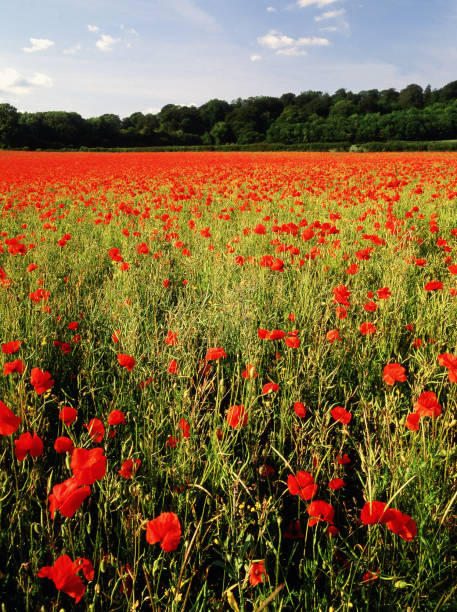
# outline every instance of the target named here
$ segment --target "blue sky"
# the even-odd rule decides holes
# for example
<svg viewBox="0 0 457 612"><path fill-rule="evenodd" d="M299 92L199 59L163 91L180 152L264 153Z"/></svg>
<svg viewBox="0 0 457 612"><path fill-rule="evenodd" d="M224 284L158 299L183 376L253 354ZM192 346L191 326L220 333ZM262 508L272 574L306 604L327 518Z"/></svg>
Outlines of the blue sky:
<svg viewBox="0 0 457 612"><path fill-rule="evenodd" d="M123 117L136 111L157 112L166 103L199 105L215 97L230 101L238 97L302 92L309 89L333 92L342 87L356 92L364 89L393 87L400 89L411 83L440 87L457 78L457 0L122 0L14 0L3 5L0 26L0 102L9 102L22 111L60 110L75 111L86 117L112 112Z"/></svg>

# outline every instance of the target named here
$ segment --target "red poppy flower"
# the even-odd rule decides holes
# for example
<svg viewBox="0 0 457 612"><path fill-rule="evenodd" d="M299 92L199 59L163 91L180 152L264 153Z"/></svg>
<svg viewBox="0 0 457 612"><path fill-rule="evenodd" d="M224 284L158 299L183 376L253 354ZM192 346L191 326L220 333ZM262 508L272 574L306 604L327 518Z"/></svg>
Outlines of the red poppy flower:
<svg viewBox="0 0 457 612"><path fill-rule="evenodd" d="M309 519L308 524L310 527L314 525L319 522L328 522L332 524L335 514L335 512L331 504L321 500L317 500L310 503L307 508L307 512L311 518Z"/></svg>
<svg viewBox="0 0 457 612"><path fill-rule="evenodd" d="M314 483L313 477L310 473L303 471L298 471L295 477L293 474L288 476L288 490L293 495L299 495L304 500L312 499L316 493L318 488L316 483Z"/></svg>
<svg viewBox="0 0 457 612"><path fill-rule="evenodd" d="M306 409L305 405L301 402L295 402L294 407L294 411L300 418L304 418L306 415Z"/></svg>
<svg viewBox="0 0 457 612"><path fill-rule="evenodd" d="M335 478L330 481L329 481L328 485L331 490L337 490L345 486L345 481L340 478Z"/></svg>
<svg viewBox="0 0 457 612"><path fill-rule="evenodd" d="M387 503L375 501L371 501L366 503L362 509L361 514L361 520L364 524L369 525L377 523L384 523L395 518L395 515L391 508L387 508Z"/></svg>
<svg viewBox="0 0 457 612"><path fill-rule="evenodd" d="M345 319L347 316L347 309L342 306L338 306L336 309L336 316L341 320Z"/></svg>
<svg viewBox="0 0 457 612"><path fill-rule="evenodd" d="M376 332L377 328L370 322L365 322L360 325L359 329L361 334L364 335L373 334Z"/></svg>
<svg viewBox="0 0 457 612"><path fill-rule="evenodd" d="M345 465L350 463L351 461L347 454L345 453L342 455L337 454L336 461L338 465Z"/></svg>
<svg viewBox="0 0 457 612"><path fill-rule="evenodd" d="M377 304L376 303L372 301L368 301L368 302L364 304L364 310L368 312L375 312L378 308Z"/></svg>
<svg viewBox="0 0 457 612"><path fill-rule="evenodd" d="M89 421L89 423L84 425L84 426L88 431L91 437L93 442L97 443L101 442L105 434L105 429L102 421L97 418L94 418Z"/></svg>
<svg viewBox="0 0 457 612"><path fill-rule="evenodd" d="M227 356L223 348L219 347L217 348L212 348L208 349L205 358L206 361L215 360L217 360L221 358L225 358Z"/></svg>
<svg viewBox="0 0 457 612"><path fill-rule="evenodd" d="M348 306L350 305L348 300L350 296L350 292L345 285L340 285L337 287L332 289L334 296L334 302L340 304L344 306Z"/></svg>
<svg viewBox="0 0 457 612"><path fill-rule="evenodd" d="M248 413L243 405L235 405L228 408L226 416L228 425L233 428L240 428L246 424L248 419Z"/></svg>
<svg viewBox="0 0 457 612"><path fill-rule="evenodd" d="M379 299L389 299L389 298L391 295L391 293L388 287L384 287L384 288L379 289L375 292L377 293Z"/></svg>
<svg viewBox="0 0 457 612"><path fill-rule="evenodd" d="M168 436L167 440L166 441L166 446L170 448L175 448L177 444L177 441L175 436Z"/></svg>
<svg viewBox="0 0 457 612"><path fill-rule="evenodd" d="M272 341L284 339L286 337L286 333L284 331L275 329L271 331L266 339L272 340Z"/></svg>
<svg viewBox="0 0 457 612"><path fill-rule="evenodd" d="M338 329L331 329L333 330L329 330L326 335L326 338L328 342L333 343L337 340L341 341L341 339L339 333L340 333Z"/></svg>
<svg viewBox="0 0 457 612"><path fill-rule="evenodd" d="M258 375L256 371L255 366L250 364L247 364L245 369L241 374L243 378L248 379L256 378Z"/></svg>
<svg viewBox="0 0 457 612"><path fill-rule="evenodd" d="M118 343L119 341L120 332L119 330L115 330L112 335L112 340L114 343Z"/></svg>
<svg viewBox="0 0 457 612"><path fill-rule="evenodd" d="M258 332L258 337L261 339L270 339L270 333L268 330L261 328L259 328L257 334Z"/></svg>
<svg viewBox="0 0 457 612"><path fill-rule="evenodd" d="M398 363L392 363L386 365L383 370L383 378L386 384L390 385L394 385L395 382L405 382L407 379L405 372L405 368Z"/></svg>
<svg viewBox="0 0 457 612"><path fill-rule="evenodd" d="M141 463L140 459L128 459L122 463L121 469L117 471L122 477L126 479L130 479L133 477L133 473L137 471Z"/></svg>
<svg viewBox="0 0 457 612"><path fill-rule="evenodd" d="M53 387L55 381L53 381L50 373L43 371L36 367L31 369L31 382L37 394L40 395L49 390Z"/></svg>
<svg viewBox="0 0 457 612"><path fill-rule="evenodd" d="M67 426L71 425L76 419L77 417L77 410L72 407L68 406L64 406L60 411L59 416L60 420Z"/></svg>
<svg viewBox="0 0 457 612"><path fill-rule="evenodd" d="M265 384L262 389L262 394L266 394L273 393L279 390L279 385L275 383L271 382L266 384Z"/></svg>
<svg viewBox="0 0 457 612"><path fill-rule="evenodd" d="M419 427L419 422L421 417L420 413L416 412L407 415L407 417L405 423L406 428L407 428L412 431L418 431Z"/></svg>
<svg viewBox="0 0 457 612"><path fill-rule="evenodd" d="M18 461L23 461L29 452L31 457L38 457L42 455L43 451L43 443L40 437L34 432L33 436L28 432L21 435L15 442L15 455Z"/></svg>
<svg viewBox="0 0 457 612"><path fill-rule="evenodd" d="M18 428L21 421L21 418L15 416L13 412L0 400L0 435L10 435L16 432Z"/></svg>
<svg viewBox="0 0 457 612"><path fill-rule="evenodd" d="M65 436L61 436L55 439L54 447L55 451L60 454L65 453L72 453L74 446L73 441L69 438Z"/></svg>
<svg viewBox="0 0 457 612"><path fill-rule="evenodd" d="M372 571L368 571L364 573L362 577L362 582L366 583L371 582L377 579L379 579L379 576L378 575L371 572Z"/></svg>
<svg viewBox="0 0 457 612"><path fill-rule="evenodd" d="M132 371L134 366L135 366L135 359L131 356L124 354L120 353L122 354L118 354L117 358L118 362L121 366L125 368L129 371Z"/></svg>
<svg viewBox="0 0 457 612"><path fill-rule="evenodd" d="M5 354L12 354L16 353L19 349L22 343L21 341L10 341L8 342L3 344L2 347L2 352Z"/></svg>
<svg viewBox="0 0 457 612"><path fill-rule="evenodd" d="M171 360L168 365L168 372L172 374L177 374L179 369L176 360Z"/></svg>
<svg viewBox="0 0 457 612"><path fill-rule="evenodd" d="M25 365L22 360L18 359L11 362L6 362L4 365L4 369L3 373L5 376L12 373L18 373L23 374L25 370Z"/></svg>
<svg viewBox="0 0 457 612"><path fill-rule="evenodd" d="M165 339L165 343L170 346L175 346L178 342L177 337L177 333L175 332L174 334L173 332L169 330L166 338Z"/></svg>
<svg viewBox="0 0 457 612"><path fill-rule="evenodd" d="M99 447L89 450L82 448L75 448L72 455L70 466L73 472L74 477L80 485L91 485L97 480L103 478L106 472L106 465L107 461L102 448Z"/></svg>
<svg viewBox="0 0 457 612"><path fill-rule="evenodd" d="M53 566L48 566L42 567L38 573L38 577L42 578L46 577L53 581L57 589L65 593L75 599L76 605L81 600L85 592L86 588L81 579L77 574L82 569L87 580L91 581L94 577L94 569L91 562L83 558L78 559L73 562L68 555L64 555L57 558Z"/></svg>
<svg viewBox="0 0 457 612"><path fill-rule="evenodd" d="M424 289L427 291L432 291L439 290L443 289L443 283L440 281L434 280L436 281L430 281L425 284Z"/></svg>
<svg viewBox="0 0 457 612"><path fill-rule="evenodd" d="M56 510L59 510L63 517L73 517L76 512L81 506L83 501L90 495L91 491L90 486L81 486L75 477L71 477L60 484L54 485L51 493L48 499L50 507L49 508L52 520L54 519Z"/></svg>
<svg viewBox="0 0 457 612"><path fill-rule="evenodd" d="M121 424L126 424L125 416L123 412L119 410L114 410L109 414L107 422L109 426L117 426Z"/></svg>
<svg viewBox="0 0 457 612"><path fill-rule="evenodd" d="M430 391L424 391L419 397L417 401L414 405L414 409L422 416L430 416L436 418L441 412L441 405L438 403L437 398L435 393Z"/></svg>
<svg viewBox="0 0 457 612"><path fill-rule="evenodd" d="M337 421L342 423L343 424L347 424L351 421L352 415L350 412L346 411L344 407L338 406L337 406L331 410L331 414L333 418Z"/></svg>
<svg viewBox="0 0 457 612"><path fill-rule="evenodd" d="M74 330L78 328L79 326L79 322L75 321L74 322L70 322L67 327L70 330Z"/></svg>
<svg viewBox="0 0 457 612"><path fill-rule="evenodd" d="M285 338L285 344L290 348L298 348L300 345L300 339L295 335L291 335L290 331L288 337Z"/></svg>
<svg viewBox="0 0 457 612"><path fill-rule="evenodd" d="M156 518L149 521L146 526L146 539L148 543L152 545L159 542L162 549L166 552L174 551L178 547L181 535L181 527L178 516L172 512L166 512L161 514Z"/></svg>
<svg viewBox="0 0 457 612"><path fill-rule="evenodd" d="M190 426L187 420L183 419L180 419L179 423L179 427L182 431L182 434L184 438L189 438L190 436Z"/></svg>
<svg viewBox="0 0 457 612"><path fill-rule="evenodd" d="M394 517L386 523L386 526L394 533L406 541L411 541L417 534L417 526L415 522L409 515L401 513L400 511L392 509L393 514L394 512Z"/></svg>
<svg viewBox="0 0 457 612"><path fill-rule="evenodd" d="M268 578L264 565L264 561L260 561L258 562L252 562L249 571L249 581L252 586L255 586L260 583L264 582L264 576L266 581Z"/></svg>

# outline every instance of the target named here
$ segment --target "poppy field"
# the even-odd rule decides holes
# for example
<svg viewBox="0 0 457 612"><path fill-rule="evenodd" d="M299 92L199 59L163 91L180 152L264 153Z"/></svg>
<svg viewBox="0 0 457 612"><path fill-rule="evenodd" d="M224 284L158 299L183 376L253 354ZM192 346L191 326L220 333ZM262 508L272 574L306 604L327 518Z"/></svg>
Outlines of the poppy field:
<svg viewBox="0 0 457 612"><path fill-rule="evenodd" d="M457 609L457 158L455 154L151 153L115 154L0 152L0 610L258 610L453 610Z"/></svg>

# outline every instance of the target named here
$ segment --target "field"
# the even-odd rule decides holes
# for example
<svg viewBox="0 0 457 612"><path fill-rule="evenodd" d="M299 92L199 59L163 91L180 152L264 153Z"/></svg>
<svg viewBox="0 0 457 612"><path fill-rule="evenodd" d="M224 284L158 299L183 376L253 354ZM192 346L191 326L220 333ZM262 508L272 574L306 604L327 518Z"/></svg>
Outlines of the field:
<svg viewBox="0 0 457 612"><path fill-rule="evenodd" d="M3 610L324 610L457 610L457 582L457 155L450 153L343 154L291 153L4 153L0 153L0 599Z"/></svg>

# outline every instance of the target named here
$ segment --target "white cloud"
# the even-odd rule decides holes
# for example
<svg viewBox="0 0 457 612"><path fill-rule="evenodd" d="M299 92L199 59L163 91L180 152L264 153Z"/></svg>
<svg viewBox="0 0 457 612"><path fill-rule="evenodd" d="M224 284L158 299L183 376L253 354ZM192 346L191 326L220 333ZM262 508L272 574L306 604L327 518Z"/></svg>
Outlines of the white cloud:
<svg viewBox="0 0 457 612"><path fill-rule="evenodd" d="M155 115L159 113L161 109L160 107L147 107L143 112L143 114L151 114Z"/></svg>
<svg viewBox="0 0 457 612"><path fill-rule="evenodd" d="M262 58L262 56L258 54L253 54L250 56L250 60L253 62L260 61Z"/></svg>
<svg viewBox="0 0 457 612"><path fill-rule="evenodd" d="M80 51L82 47L79 43L74 46L63 50L63 53L66 55L74 55L78 53Z"/></svg>
<svg viewBox="0 0 457 612"><path fill-rule="evenodd" d="M328 11L314 18L316 22L317 22L342 16L345 14L345 9L339 9L341 10Z"/></svg>
<svg viewBox="0 0 457 612"><path fill-rule="evenodd" d="M131 28L127 30L127 33L132 35L139 36L138 32L133 28Z"/></svg>
<svg viewBox="0 0 457 612"><path fill-rule="evenodd" d="M257 39L258 43L264 46L274 50L293 45L295 41L291 37L284 35L279 32L275 30L270 30L267 34Z"/></svg>
<svg viewBox="0 0 457 612"><path fill-rule="evenodd" d="M291 56L300 56L307 55L307 51L300 49L299 49L295 46L293 47L283 49L279 49L277 52L278 55Z"/></svg>
<svg viewBox="0 0 457 612"><path fill-rule="evenodd" d="M297 5L298 6L303 8L304 7L310 6L314 4L319 8L323 8L323 7L338 1L341 1L339 0L298 0Z"/></svg>
<svg viewBox="0 0 457 612"><path fill-rule="evenodd" d="M338 31L338 27L334 26L326 26L328 27L324 27L320 28L320 31L333 32L334 32Z"/></svg>
<svg viewBox="0 0 457 612"><path fill-rule="evenodd" d="M101 34L100 39L96 42L96 46L102 51L104 52L111 51L113 47L116 43L120 42L120 38L115 38L108 34Z"/></svg>
<svg viewBox="0 0 457 612"><path fill-rule="evenodd" d="M29 38L30 44L31 42L31 47L23 47L23 51L30 53L39 51L44 50L54 45L54 41L48 39L36 38Z"/></svg>
<svg viewBox="0 0 457 612"><path fill-rule="evenodd" d="M273 6L268 6L266 9L267 12L276 12L276 8L272 7Z"/></svg>
<svg viewBox="0 0 457 612"><path fill-rule="evenodd" d="M90 32L97 32L101 29L98 26L94 25L87 24L87 30Z"/></svg>
<svg viewBox="0 0 457 612"><path fill-rule="evenodd" d="M23 95L30 94L35 87L53 87L53 80L47 75L40 73L35 73L29 77L12 68L7 68L0 72L0 94L4 93L16 95Z"/></svg>
<svg viewBox="0 0 457 612"><path fill-rule="evenodd" d="M275 30L270 30L266 35L258 38L257 41L261 45L276 51L276 54L290 56L305 55L306 51L298 48L305 46L327 46L331 44L327 38L311 37L302 37L295 39Z"/></svg>

